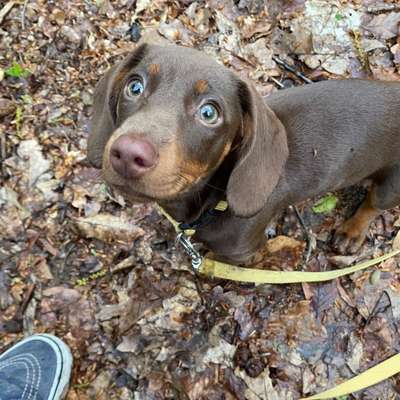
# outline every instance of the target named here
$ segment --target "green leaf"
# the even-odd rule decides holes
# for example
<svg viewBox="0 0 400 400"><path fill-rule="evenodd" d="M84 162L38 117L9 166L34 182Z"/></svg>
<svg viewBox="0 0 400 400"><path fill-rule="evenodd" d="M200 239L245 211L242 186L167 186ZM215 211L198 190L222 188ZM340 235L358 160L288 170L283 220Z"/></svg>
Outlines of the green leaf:
<svg viewBox="0 0 400 400"><path fill-rule="evenodd" d="M344 19L344 17L339 13L338 12L335 16L336 21L340 21Z"/></svg>
<svg viewBox="0 0 400 400"><path fill-rule="evenodd" d="M338 200L337 196L331 195L327 195L316 202L312 208L313 212L318 214L323 213L321 214L326 214L330 212L336 207Z"/></svg>
<svg viewBox="0 0 400 400"><path fill-rule="evenodd" d="M21 65L14 61L11 67L7 68L5 71L5 75L12 77L17 77L15 78L23 77L25 78L29 76L30 72L28 69L22 67Z"/></svg>

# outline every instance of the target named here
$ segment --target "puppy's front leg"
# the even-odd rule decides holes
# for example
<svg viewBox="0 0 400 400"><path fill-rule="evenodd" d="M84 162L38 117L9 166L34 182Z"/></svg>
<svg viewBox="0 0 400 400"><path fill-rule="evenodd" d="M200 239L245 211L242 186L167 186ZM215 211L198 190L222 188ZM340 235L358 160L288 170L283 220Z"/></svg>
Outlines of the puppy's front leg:
<svg viewBox="0 0 400 400"><path fill-rule="evenodd" d="M346 251L354 253L360 248L364 240L371 222L384 210L392 208L400 205L400 165L396 165L377 172L373 177L373 185L364 201L353 216L348 221L347 220L335 236L334 243L343 255Z"/></svg>
<svg viewBox="0 0 400 400"><path fill-rule="evenodd" d="M231 263L237 265L245 265L249 266L254 265L263 258L262 250L265 246L267 238L264 232L265 227L257 218L245 220L241 218L232 217L220 224L216 223L209 226L208 229L200 229L196 234L195 239L203 242L209 250L208 257L221 261Z"/></svg>
<svg viewBox="0 0 400 400"><path fill-rule="evenodd" d="M363 243L365 239L370 224L380 212L374 205L374 191L370 190L367 195L367 196L354 215L346 221L344 223L336 232L333 243L335 248L342 254L357 252Z"/></svg>

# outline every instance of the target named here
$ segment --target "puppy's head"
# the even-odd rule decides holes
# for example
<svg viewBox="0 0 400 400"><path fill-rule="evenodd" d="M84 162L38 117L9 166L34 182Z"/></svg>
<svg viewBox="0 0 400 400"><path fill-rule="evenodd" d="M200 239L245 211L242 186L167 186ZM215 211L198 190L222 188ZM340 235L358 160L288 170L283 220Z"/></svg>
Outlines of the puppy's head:
<svg viewBox="0 0 400 400"><path fill-rule="evenodd" d="M216 171L235 143L240 145L237 164L228 183L228 201L234 213L245 216L253 214L260 209L278 180L287 152L286 139L278 120L252 88L240 80L228 70L200 52L183 47L168 45L143 44L119 64L110 69L99 83L95 93L92 131L88 144L88 157L95 166L102 167L105 180L131 199L138 200L170 200L189 190L199 183L208 179ZM269 158L267 169L260 172L265 158ZM281 164L269 167L269 162L277 163ZM270 168L274 177L268 178ZM255 197L254 192L264 192Z"/></svg>

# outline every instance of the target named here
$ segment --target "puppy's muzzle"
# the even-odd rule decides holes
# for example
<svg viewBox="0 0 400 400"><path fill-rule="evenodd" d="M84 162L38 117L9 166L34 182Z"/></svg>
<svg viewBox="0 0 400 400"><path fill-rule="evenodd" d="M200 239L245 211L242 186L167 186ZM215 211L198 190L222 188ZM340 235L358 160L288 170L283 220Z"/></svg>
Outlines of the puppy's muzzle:
<svg viewBox="0 0 400 400"><path fill-rule="evenodd" d="M112 145L110 149L110 162L113 169L121 176L126 179L136 179L142 177L147 172L153 169L157 165L159 156L154 146L149 141L126 134L119 137Z"/></svg>

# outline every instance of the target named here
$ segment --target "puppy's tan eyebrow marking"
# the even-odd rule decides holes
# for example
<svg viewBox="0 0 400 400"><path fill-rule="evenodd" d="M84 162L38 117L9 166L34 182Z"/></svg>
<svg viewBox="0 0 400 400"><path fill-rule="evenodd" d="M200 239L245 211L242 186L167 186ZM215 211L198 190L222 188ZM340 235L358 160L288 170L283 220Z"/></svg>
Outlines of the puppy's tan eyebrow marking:
<svg viewBox="0 0 400 400"><path fill-rule="evenodd" d="M201 80L203 79L196 81L194 85L194 91L198 94L202 94L207 92L209 88L209 86L206 80Z"/></svg>
<svg viewBox="0 0 400 400"><path fill-rule="evenodd" d="M148 68L148 73L151 75L155 75L159 73L160 71L160 64L150 64Z"/></svg>

